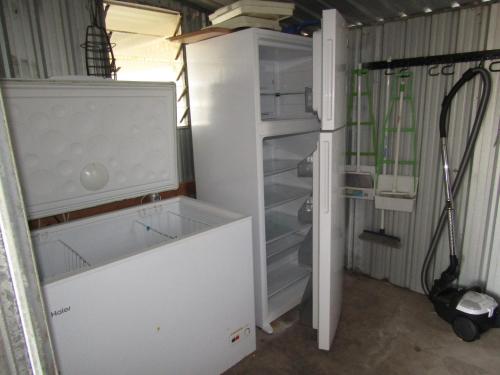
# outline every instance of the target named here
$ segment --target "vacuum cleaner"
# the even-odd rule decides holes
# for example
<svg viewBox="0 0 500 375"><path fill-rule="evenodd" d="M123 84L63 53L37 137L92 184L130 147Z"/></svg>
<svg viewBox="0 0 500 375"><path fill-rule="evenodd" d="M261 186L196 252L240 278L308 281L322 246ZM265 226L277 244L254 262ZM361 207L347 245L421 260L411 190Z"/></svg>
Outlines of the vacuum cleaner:
<svg viewBox="0 0 500 375"><path fill-rule="evenodd" d="M491 80L490 73L482 67L468 69L443 99L439 123L440 143L446 201L428 250L422 267L421 280L422 287L440 317L451 324L456 335L465 341L470 342L479 338L480 334L493 327L500 327L500 312L497 301L485 293L480 287L464 288L459 287L456 282L460 272L459 258L457 256L457 251L454 197L458 192L468 165L472 158L474 148L485 113L491 92ZM476 77L480 77L482 84L481 95L476 115L456 177L452 183L450 175L447 147L447 130L448 116L453 98L466 83L474 79ZM432 261L435 256L440 235L446 222L448 229L449 251L449 265L439 278L434 281L432 286L429 285L429 275Z"/></svg>

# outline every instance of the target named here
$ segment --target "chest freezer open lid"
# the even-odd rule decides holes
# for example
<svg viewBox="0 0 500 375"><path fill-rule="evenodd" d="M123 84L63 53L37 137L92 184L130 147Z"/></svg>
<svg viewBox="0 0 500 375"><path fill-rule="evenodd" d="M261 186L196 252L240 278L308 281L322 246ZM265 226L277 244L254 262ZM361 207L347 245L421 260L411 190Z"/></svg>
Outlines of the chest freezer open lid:
<svg viewBox="0 0 500 375"><path fill-rule="evenodd" d="M174 83L120 82L108 80L69 81L63 80L2 80L1 86L9 128L27 212L30 218L38 218L159 191L178 189L176 138L176 96Z"/></svg>

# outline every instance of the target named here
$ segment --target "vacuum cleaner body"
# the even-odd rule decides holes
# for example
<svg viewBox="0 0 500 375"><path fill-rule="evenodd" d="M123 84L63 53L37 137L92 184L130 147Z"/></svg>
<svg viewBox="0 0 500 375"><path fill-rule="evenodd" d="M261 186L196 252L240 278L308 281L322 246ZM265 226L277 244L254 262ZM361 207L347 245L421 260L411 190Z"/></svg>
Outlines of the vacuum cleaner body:
<svg viewBox="0 0 500 375"><path fill-rule="evenodd" d="M498 304L493 298L486 294L479 292L478 289L467 289L447 288L437 295L431 297L432 302L437 313L440 317L451 324L456 335L465 341L470 342L479 338L480 334L491 328L500 327L500 313L498 310Z"/></svg>

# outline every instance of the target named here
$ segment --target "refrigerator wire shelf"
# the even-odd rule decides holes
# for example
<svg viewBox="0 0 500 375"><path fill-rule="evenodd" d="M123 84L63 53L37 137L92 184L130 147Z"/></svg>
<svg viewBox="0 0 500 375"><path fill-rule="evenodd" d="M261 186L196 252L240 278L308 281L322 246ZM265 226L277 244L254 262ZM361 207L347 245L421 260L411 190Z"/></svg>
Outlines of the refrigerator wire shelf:
<svg viewBox="0 0 500 375"><path fill-rule="evenodd" d="M310 227L308 224L304 225L299 222L297 216L286 214L282 212L276 211L270 211L266 216L266 242L268 245L275 241L285 237L291 234L303 231Z"/></svg>
<svg viewBox="0 0 500 375"><path fill-rule="evenodd" d="M270 259L279 255L288 250L298 246L304 241L305 236L299 233L294 233L290 235L275 241L271 243L266 247L267 251L267 258Z"/></svg>
<svg viewBox="0 0 500 375"><path fill-rule="evenodd" d="M263 161L264 176L269 176L285 172L296 169L298 164L301 160L291 159L267 159Z"/></svg>
<svg viewBox="0 0 500 375"><path fill-rule="evenodd" d="M272 184L267 184L264 186L265 204L265 208L268 209L293 201L311 194L311 189L283 184L276 183Z"/></svg>

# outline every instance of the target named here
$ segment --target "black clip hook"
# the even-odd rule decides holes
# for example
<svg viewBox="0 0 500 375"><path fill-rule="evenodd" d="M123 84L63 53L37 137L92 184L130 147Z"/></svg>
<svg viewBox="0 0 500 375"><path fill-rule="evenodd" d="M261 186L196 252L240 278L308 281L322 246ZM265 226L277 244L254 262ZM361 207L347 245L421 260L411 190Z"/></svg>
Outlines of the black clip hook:
<svg viewBox="0 0 500 375"><path fill-rule="evenodd" d="M440 74L439 71L435 72L435 70L439 68L439 65L433 65L429 67L428 71L428 75L431 76L438 76Z"/></svg>
<svg viewBox="0 0 500 375"><path fill-rule="evenodd" d="M388 76L390 75L394 75L396 73L393 69L389 68L384 70L384 75Z"/></svg>
<svg viewBox="0 0 500 375"><path fill-rule="evenodd" d="M500 64L500 60L496 61L492 61L489 65L489 68L490 72L499 72L500 70L500 68L495 68L495 66Z"/></svg>
<svg viewBox="0 0 500 375"><path fill-rule="evenodd" d="M409 67L404 67L399 70L399 76L403 78L406 78L411 76L410 72L409 71Z"/></svg>
<svg viewBox="0 0 500 375"><path fill-rule="evenodd" d="M445 64L447 65L443 65L443 67L441 69L441 74L446 75L453 75L455 73L454 68L454 64ZM450 70L448 69L453 68Z"/></svg>

